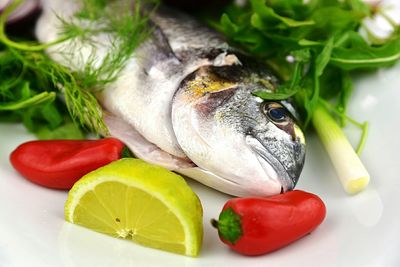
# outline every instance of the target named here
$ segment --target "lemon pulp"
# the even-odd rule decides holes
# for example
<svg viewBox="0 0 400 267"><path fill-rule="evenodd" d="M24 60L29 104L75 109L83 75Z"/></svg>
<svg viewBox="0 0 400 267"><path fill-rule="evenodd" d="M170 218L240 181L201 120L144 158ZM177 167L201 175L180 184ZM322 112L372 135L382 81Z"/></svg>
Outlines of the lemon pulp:
<svg viewBox="0 0 400 267"><path fill-rule="evenodd" d="M67 221L119 238L129 239L143 245L176 253L192 256L197 256L201 246L203 233L202 222L202 209L199 199L186 183L182 177L163 168L150 164L138 159L121 159L88 174L83 177L74 185L69 194L65 207L65 215Z"/></svg>

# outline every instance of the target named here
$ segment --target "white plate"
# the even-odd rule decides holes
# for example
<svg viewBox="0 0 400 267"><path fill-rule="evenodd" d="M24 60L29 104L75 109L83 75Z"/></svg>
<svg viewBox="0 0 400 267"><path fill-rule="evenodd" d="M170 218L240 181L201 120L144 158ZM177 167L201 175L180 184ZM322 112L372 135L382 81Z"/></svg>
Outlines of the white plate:
<svg viewBox="0 0 400 267"><path fill-rule="evenodd" d="M219 241L216 230L212 228L209 222L211 218L217 217L222 206L229 197L189 180L189 183L198 194L204 207L204 241L201 255L196 259L142 247L129 241L115 239L65 222L63 218L63 207L67 196L66 192L46 189L31 183L18 175L9 164L8 157L10 153L18 144L35 138L26 132L21 125L0 124L0 267L51 267L66 266L70 267L135 266L228 266L232 267L271 266L322 266L327 267L400 266L400 214L399 210L400 196L400 164L398 155L400 147L399 135L400 131L400 63L397 66L356 78L356 89L351 102L349 113L356 119L370 121L370 134L362 158L371 175L371 182L367 190L355 196L349 196L343 190L318 139L312 133L308 135L308 147L306 164L297 188L316 193L325 201L327 208L327 218L319 228L311 234L287 247L270 254L257 257L246 257L233 253ZM358 130L346 129L354 141L359 136Z"/></svg>

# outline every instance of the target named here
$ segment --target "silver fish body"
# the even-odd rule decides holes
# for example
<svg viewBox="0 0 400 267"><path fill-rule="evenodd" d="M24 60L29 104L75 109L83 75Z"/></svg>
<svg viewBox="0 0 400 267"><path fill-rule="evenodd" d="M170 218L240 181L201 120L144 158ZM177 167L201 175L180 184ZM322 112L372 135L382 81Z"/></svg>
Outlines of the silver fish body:
<svg viewBox="0 0 400 267"><path fill-rule="evenodd" d="M305 154L305 143L303 133L286 107L288 102L264 101L252 94L256 90L274 91L279 82L276 77L263 66L229 46L221 35L183 14L161 7L151 18L154 28L152 35L137 48L115 81L107 85L98 98L104 108L104 118L111 134L125 142L138 157L186 175L220 191L237 196L268 196L293 189L302 170ZM112 49L112 33L96 35L95 45L75 40L71 40L50 48L48 52L53 59L76 70L81 70L90 58L99 67L106 54ZM37 38L42 42L48 42L58 38L59 16L69 18L79 6L70 2L59 0L46 0L44 4L44 12L36 27ZM71 47L81 48L72 52Z"/></svg>

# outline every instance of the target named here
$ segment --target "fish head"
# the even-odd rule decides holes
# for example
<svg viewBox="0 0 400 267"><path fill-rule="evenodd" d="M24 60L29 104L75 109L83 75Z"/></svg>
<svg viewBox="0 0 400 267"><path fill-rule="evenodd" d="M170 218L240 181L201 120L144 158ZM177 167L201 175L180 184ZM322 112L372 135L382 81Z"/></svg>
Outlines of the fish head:
<svg viewBox="0 0 400 267"><path fill-rule="evenodd" d="M246 68L242 66L224 66L220 67L208 66L200 69L188 76L182 83L174 97L172 111L173 126L178 142L188 157L198 166L212 173L228 183L230 188L238 188L231 190L224 190L224 186L219 190L238 195L250 195L265 196L277 194L291 190L295 187L304 164L305 154L305 138L292 113L294 109L288 101L266 101L254 95L255 90L274 90L278 84L277 80L272 74L261 71L257 68Z"/></svg>
<svg viewBox="0 0 400 267"><path fill-rule="evenodd" d="M261 165L270 165L263 168L272 167L276 173L276 178L281 185L281 191L284 192L293 189L297 183L304 164L305 154L305 140L303 132L296 122L293 115L289 112L288 103L273 101L259 101L257 107L259 111L249 110L249 114L258 112L260 114L254 114L254 120L250 121L243 121L243 126L248 128L244 133L244 137L248 146L256 155Z"/></svg>

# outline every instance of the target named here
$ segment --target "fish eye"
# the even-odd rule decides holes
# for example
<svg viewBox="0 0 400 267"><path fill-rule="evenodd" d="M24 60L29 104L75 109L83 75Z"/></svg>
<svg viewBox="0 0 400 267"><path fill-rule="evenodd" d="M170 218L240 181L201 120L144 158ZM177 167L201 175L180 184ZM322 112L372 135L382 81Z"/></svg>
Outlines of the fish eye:
<svg viewBox="0 0 400 267"><path fill-rule="evenodd" d="M287 110L281 105L278 103L273 102L271 103L265 103L265 104L263 108L263 113L269 117L273 122L278 123L286 123L289 117Z"/></svg>
<svg viewBox="0 0 400 267"><path fill-rule="evenodd" d="M284 121L286 119L286 115L284 110L282 109L284 108L272 108L268 110L268 115L271 119L275 121L280 122Z"/></svg>

